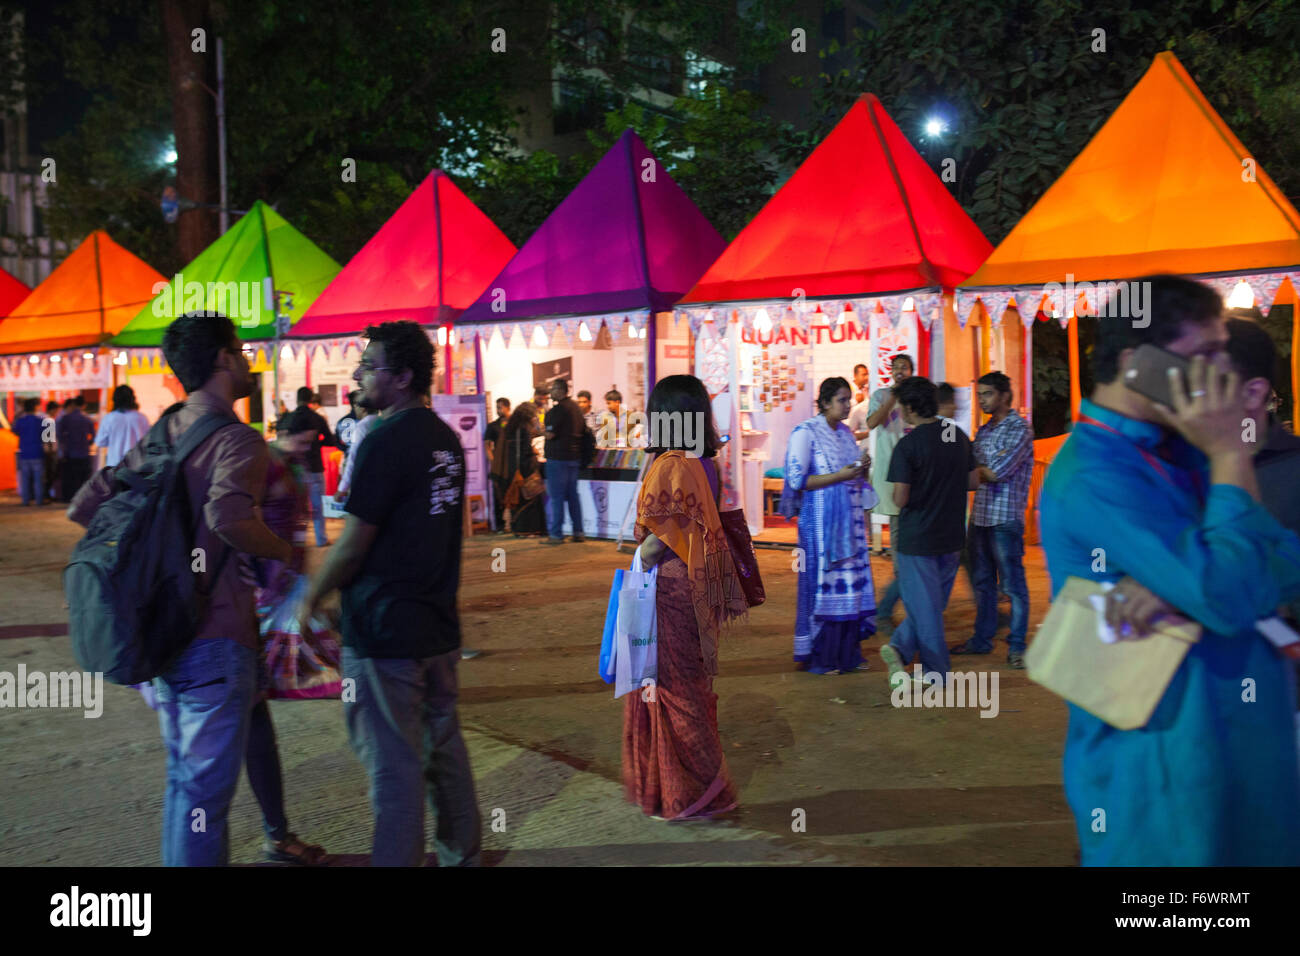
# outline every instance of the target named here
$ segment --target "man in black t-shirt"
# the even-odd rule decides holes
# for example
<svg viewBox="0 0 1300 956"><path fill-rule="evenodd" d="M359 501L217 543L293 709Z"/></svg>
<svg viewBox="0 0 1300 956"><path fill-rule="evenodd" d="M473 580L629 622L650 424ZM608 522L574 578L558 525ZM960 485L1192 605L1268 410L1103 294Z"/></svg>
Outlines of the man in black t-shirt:
<svg viewBox="0 0 1300 956"><path fill-rule="evenodd" d="M493 488L494 526L499 533L504 530L504 499L510 483L509 479L496 472L496 450L504 436L504 430L511 413L511 401L503 397L497 399L495 405L499 417L487 426L485 433L485 452Z"/></svg>
<svg viewBox="0 0 1300 956"><path fill-rule="evenodd" d="M582 509L577 487L581 450L581 436L586 427L579 406L568 397L568 383L561 378L552 382L550 394L555 404L545 417L545 479L548 502L548 544L564 544L562 528L566 503L572 526L572 541L584 542Z"/></svg>
<svg viewBox="0 0 1300 956"><path fill-rule="evenodd" d="M467 751L459 728L456 705L461 636L457 609L466 462L456 432L424 404L432 383L434 351L424 331L413 322L388 322L365 330L369 343L355 374L367 405L382 412L380 421L359 445L344 532L309 586L299 618L304 622L332 589L342 588L344 707L350 741L369 772L375 818L372 865L418 866L424 863L424 792L437 810L436 850L440 865L477 865L480 853L481 825Z"/></svg>
<svg viewBox="0 0 1300 956"><path fill-rule="evenodd" d="M917 655L926 673L937 672L945 682L950 669L948 649L944 638L943 617L964 546L967 493L978 488L979 478L971 442L955 424L937 419L937 387L925 377L914 376L896 386L895 395L906 425L912 428L894 447L887 479L892 484L895 503L900 509L892 544L906 618L880 653L890 670L891 683Z"/></svg>

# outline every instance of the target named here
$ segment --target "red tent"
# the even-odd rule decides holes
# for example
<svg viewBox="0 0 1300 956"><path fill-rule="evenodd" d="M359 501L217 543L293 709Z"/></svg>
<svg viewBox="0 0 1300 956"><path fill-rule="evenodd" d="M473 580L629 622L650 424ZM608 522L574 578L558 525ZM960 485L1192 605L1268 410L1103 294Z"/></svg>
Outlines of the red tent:
<svg viewBox="0 0 1300 956"><path fill-rule="evenodd" d="M288 333L293 338L322 338L357 334L369 324L395 320L412 320L427 326L449 322L472 303L517 251L513 244L486 215L477 208L443 171L434 169L336 277Z"/></svg>
<svg viewBox="0 0 1300 956"><path fill-rule="evenodd" d="M6 316L16 308L30 293L32 289L0 267L0 317Z"/></svg>
<svg viewBox="0 0 1300 956"><path fill-rule="evenodd" d="M680 303L741 301L792 297L800 288L808 298L889 293L936 287L951 290L976 270L993 250L990 244L885 111L875 94L862 94L840 122L722 254Z"/></svg>

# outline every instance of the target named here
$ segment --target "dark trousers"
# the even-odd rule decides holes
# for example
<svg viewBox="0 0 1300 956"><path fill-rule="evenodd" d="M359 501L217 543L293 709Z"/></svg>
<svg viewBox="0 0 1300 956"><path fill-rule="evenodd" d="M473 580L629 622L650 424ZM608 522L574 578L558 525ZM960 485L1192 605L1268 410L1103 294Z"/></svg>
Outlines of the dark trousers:
<svg viewBox="0 0 1300 956"><path fill-rule="evenodd" d="M282 773L275 733L267 700L262 700L253 707L250 717L245 760L245 767L249 782L263 815L264 830L271 841L278 842L288 835L288 822L284 807Z"/></svg>
<svg viewBox="0 0 1300 956"><path fill-rule="evenodd" d="M346 646L341 657L344 676L356 680L356 700L344 702L344 714L350 742L367 770L375 819L372 866L423 866L425 857L424 804L426 798L436 816L435 850L440 866L477 866L481 858L481 820L466 746L461 734L456 710L458 650L419 660L363 658Z"/></svg>
<svg viewBox="0 0 1300 956"><path fill-rule="evenodd" d="M81 487L91 477L91 460L87 458L69 458L62 459L60 472L61 492L62 501L70 502Z"/></svg>

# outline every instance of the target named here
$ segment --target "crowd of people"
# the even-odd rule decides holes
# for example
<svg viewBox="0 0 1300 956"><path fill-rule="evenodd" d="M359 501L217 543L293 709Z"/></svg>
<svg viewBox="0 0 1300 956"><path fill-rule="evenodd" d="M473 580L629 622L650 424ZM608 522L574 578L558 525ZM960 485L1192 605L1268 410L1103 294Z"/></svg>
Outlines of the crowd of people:
<svg viewBox="0 0 1300 956"><path fill-rule="evenodd" d="M626 447L638 440L640 425L628 431L622 407L623 397L616 388L604 393L605 411L593 410L591 391L580 390L575 399L569 397L569 382L557 378L547 385L535 385L532 399L512 407L510 399L502 397L495 401L497 418L486 427L484 438L493 490L495 526L499 533L512 533L517 537L545 536L546 544L565 544L563 531L566 509L571 529L570 542L585 542L582 504L578 492L578 472L591 464L598 449Z"/></svg>
<svg viewBox="0 0 1300 956"><path fill-rule="evenodd" d="M374 865L418 865L424 858L424 800L437 809L436 856L443 865L473 865L480 857L480 813L456 710L461 635L457 607L466 461L455 433L428 407L435 353L421 327L396 321L369 328L348 422L337 430L349 448L340 499L347 503L345 528L315 575L303 573L305 530L320 443L330 439L308 391L279 425L274 445L234 419L232 405L253 387L248 364L228 318L195 312L168 327L163 350L188 397L165 415L172 441L207 413L231 418L183 465L200 549L236 556L207 572L210 598L197 640L153 684L168 758L162 856L166 864L215 864L227 858L226 816L242 766L259 800L271 858L317 864L325 853L289 830L267 697L286 686L306 697L331 695L348 679L356 693L342 695L348 737L370 777ZM1300 441L1273 417L1278 352L1256 322L1225 318L1218 294L1191 280L1155 275L1148 323L1102 320L1092 356L1096 384L1048 473L1041 497L1041 530L1054 598L1070 576L1112 583L1104 615L1125 639L1142 639L1165 617L1186 617L1202 629L1145 726L1124 731L1071 703L1063 772L1085 864L1279 864L1300 862L1296 671L1256 624L1279 615L1294 625L1300 601ZM781 512L799 518L793 659L800 669L823 676L867 669L862 644L878 633L890 636L879 652L895 684L917 660L929 681L951 681L951 656L990 654L997 634L999 593L1010 599L1006 666L1024 668L1030 608L1022 559L1034 440L1003 372L985 373L973 388L985 421L970 438L956 418L956 390L916 374L910 355L898 355L891 384L867 395L867 368L819 383L815 415L795 427L787 446ZM658 433L637 499L635 533L644 567L657 569L658 676L649 693L628 694L624 703L623 776L628 799L657 820L707 819L737 806L717 722L718 644L748 608L720 509L719 438L706 389L693 375L673 375L654 385L647 412L696 415L704 425L702 446L679 431ZM592 414L558 379L515 408L502 398L486 439L506 521L559 540L565 507L581 541L581 506L571 494ZM130 395L113 395L122 423L84 433L75 401L57 443L98 440L130 470L142 453L112 436L135 422ZM1152 344L1188 365L1170 370L1170 406L1130 388L1139 349ZM950 649L942 622L956 575L966 565L976 606L974 632ZM83 484L68 516L85 525L116 490L111 466ZM893 579L878 604L871 566L873 514L887 517ZM285 672L270 618L319 663L311 674ZM45 452L47 418L32 410L16 423L21 448ZM200 833L187 824L199 806L208 822ZM334 591L342 597L337 620L325 609Z"/></svg>
<svg viewBox="0 0 1300 956"><path fill-rule="evenodd" d="M55 500L70 502L82 485L88 480L95 465L116 465L124 455L148 430L148 421L138 410L133 389L125 385L115 388L113 395L113 409L98 422L98 406L86 402L83 396L75 396L62 402L50 400L42 413L38 398L23 399L23 412L10 425L18 439L17 470L21 501L24 506L41 506Z"/></svg>
<svg viewBox="0 0 1300 956"><path fill-rule="evenodd" d="M867 395L868 371L864 364L854 368L854 386L839 376L822 381L817 394L817 414L795 428L787 445L781 513L797 517L801 557L793 659L813 674L833 674L868 669L859 645L879 630L892 636L880 654L894 676L917 658L927 672L946 674L951 664L942 619L958 568L965 560L978 607L973 635L950 653L984 655L992 652L1000 592L1012 600L1007 666L1023 669L1029 597L1023 567L1024 519L1033 467L1033 434L1027 422L1014 408L1010 378L998 371L980 377L976 391L980 407L989 418L971 441L955 418L956 394L953 386L915 375L911 356L902 353L891 360L892 384ZM886 517L891 540L877 553L891 557L895 574L877 604L869 556L874 515ZM895 629L892 615L900 600L907 617ZM976 492L968 517L969 491Z"/></svg>

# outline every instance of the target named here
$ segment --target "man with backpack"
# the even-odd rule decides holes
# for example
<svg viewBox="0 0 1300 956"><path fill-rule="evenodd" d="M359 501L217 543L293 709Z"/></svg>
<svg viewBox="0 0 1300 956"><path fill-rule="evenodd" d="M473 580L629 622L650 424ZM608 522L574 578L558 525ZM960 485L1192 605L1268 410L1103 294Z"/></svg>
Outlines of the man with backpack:
<svg viewBox="0 0 1300 956"><path fill-rule="evenodd" d="M224 865L228 859L227 816L241 770L257 682L259 640L253 590L240 583L240 556L249 555L290 562L292 545L275 535L258 516L270 456L261 435L235 418L233 402L250 394L254 383L231 320L221 314L206 312L182 315L167 328L163 342L164 358L187 392L186 401L171 408L116 468L101 470L76 494L67 516L90 529L65 572L72 642L82 663L128 661L108 677L123 684L153 677L167 759L167 782L163 810L162 858L164 865ZM132 637L105 620L102 601L110 603L116 619L131 618L145 646L132 646ZM181 458L174 486L152 498L145 493L152 476L171 474ZM130 555L114 563L95 554L93 546L116 548L119 528ZM161 535L139 530L172 520L176 533ZM153 582L142 578L139 569L152 568ZM159 615L177 622L159 629ZM102 566L95 575L82 572L97 562ZM181 508L180 521L174 520L172 508ZM179 646L158 651L169 640ZM147 606L135 611L133 599ZM186 629L195 639L185 644Z"/></svg>

